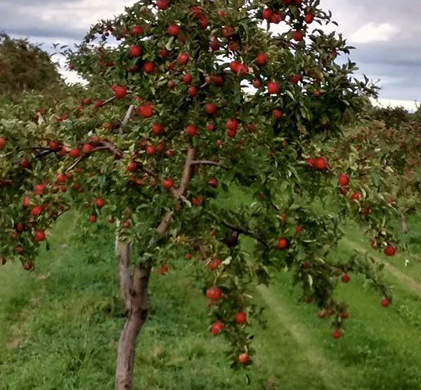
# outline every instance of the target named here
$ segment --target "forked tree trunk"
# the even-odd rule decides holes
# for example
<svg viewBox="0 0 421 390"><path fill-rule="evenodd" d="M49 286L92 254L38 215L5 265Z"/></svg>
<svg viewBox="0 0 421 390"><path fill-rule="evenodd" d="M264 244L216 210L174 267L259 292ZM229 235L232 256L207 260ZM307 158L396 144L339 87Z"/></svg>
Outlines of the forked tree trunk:
<svg viewBox="0 0 421 390"><path fill-rule="evenodd" d="M134 390L133 381L134 361L137 337L147 319L149 311L149 299L148 286L151 270L149 266L143 266L141 262L136 267L133 273L130 291L130 310L123 330L120 337L117 360L115 390Z"/></svg>
<svg viewBox="0 0 421 390"><path fill-rule="evenodd" d="M115 385L115 390L134 390L133 383L134 362L137 337L146 321L149 313L149 298L148 287L151 271L151 267L145 265L141 260L131 275L130 270L130 244L120 242L117 233L116 242L116 254L119 259L119 266L121 294L128 311L128 317L120 337L118 352ZM190 180L194 171L192 166L192 162L195 156L195 150L190 148L187 152L181 179L180 187L172 193L177 201L186 193L187 184ZM160 224L156 230L157 236L164 236L169 229L174 212L169 210L164 216ZM129 118L132 110L130 110L125 117Z"/></svg>

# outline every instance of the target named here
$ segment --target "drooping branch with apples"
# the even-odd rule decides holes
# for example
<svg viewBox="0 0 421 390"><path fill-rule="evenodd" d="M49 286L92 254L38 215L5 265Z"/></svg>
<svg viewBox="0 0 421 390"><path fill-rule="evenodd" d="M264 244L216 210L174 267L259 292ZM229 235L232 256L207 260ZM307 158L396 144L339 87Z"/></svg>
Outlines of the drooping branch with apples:
<svg viewBox="0 0 421 390"><path fill-rule="evenodd" d="M234 368L251 366L253 352L249 329L258 310L250 298L257 283L269 284L271 274L287 267L303 290L303 300L317 305L320 317L330 316L334 338L342 337L347 305L332 298L339 279L346 284L354 271L368 276L383 297L381 303L387 307L392 296L376 274L380 264L360 256L332 261L328 256L342 236L341 226L350 219L384 230L387 226L377 224L381 213L394 213L392 208L384 206L383 192L390 189L380 181L371 187L363 180L371 180L360 172L369 168L381 178L384 171L380 156L374 157L368 166L351 159L340 160L329 146L343 136L343 123L357 117L374 91L368 84L351 78L356 65L351 62L340 64L336 56L349 54L349 48L341 36L315 27L330 23L330 15L319 8L319 1L179 1L140 1L117 18L94 25L76 52L68 50L69 66L87 80L86 96L49 103L31 120L12 112L3 112L0 121L0 176L2 212L0 224L7 234L0 247L2 260L20 260L26 270L34 270L39 245L47 239L49 226L64 212L76 208L87 224L102 220L115 221L122 297L127 310L127 321L121 335L117 359L116 390L132 389L136 339L149 314L149 279L153 268L163 275L171 271L171 259L181 255L194 264L208 302L212 334L227 336ZM388 257L396 252L394 236L388 232L377 244ZM285 33L278 33L266 28L283 24ZM226 197L239 201L227 205Z"/></svg>

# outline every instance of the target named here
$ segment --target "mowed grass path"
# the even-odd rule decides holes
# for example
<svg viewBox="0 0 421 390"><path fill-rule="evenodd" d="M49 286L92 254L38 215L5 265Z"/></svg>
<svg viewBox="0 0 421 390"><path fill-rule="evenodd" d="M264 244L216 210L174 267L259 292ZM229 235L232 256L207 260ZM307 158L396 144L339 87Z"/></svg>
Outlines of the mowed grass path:
<svg viewBox="0 0 421 390"><path fill-rule="evenodd" d="M205 300L201 293L201 286L189 276L189 270L180 262L176 262L166 277L154 275L151 285L152 314L140 340L136 364L137 389L146 390L238 390L242 389L283 390L421 390L421 298L407 281L389 269L384 272L385 280L394 285L395 299L387 310L380 306L380 298L360 277L352 275L351 283L339 285L338 296L348 302L350 315L344 337L333 341L328 319L319 320L316 307L299 302L299 289L291 288L289 273L279 273L270 288L258 287L256 297L257 303L266 307L263 317L268 322L265 329L256 324L253 328L257 352L252 369L236 372L231 370L225 355L224 338L210 336ZM82 244L69 233L76 228L76 220L70 214L62 219L51 235L51 251L44 251L37 263L37 272L28 275L16 264L8 264L0 269L0 390L85 390L112 389L116 346L124 318L119 301L112 237L108 231ZM421 283L420 257L412 256L408 267L404 267L405 254L399 254L393 261L394 267L415 283ZM351 228L338 251L337 256L347 256L354 250L371 250ZM247 373L252 383L247 385Z"/></svg>

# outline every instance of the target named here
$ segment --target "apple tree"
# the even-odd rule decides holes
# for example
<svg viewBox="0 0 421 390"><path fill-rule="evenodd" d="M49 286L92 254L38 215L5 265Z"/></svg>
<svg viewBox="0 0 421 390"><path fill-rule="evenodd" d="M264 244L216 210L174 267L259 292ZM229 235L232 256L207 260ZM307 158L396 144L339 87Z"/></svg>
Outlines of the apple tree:
<svg viewBox="0 0 421 390"><path fill-rule="evenodd" d="M203 293L208 301L211 333L227 337L234 368L248 367L252 362L253 351L249 329L258 312L251 298L256 284L268 284L272 273L285 268L293 272L295 283L302 285L303 301L314 303L321 314L330 316L334 338L340 338L347 315L346 304L335 300L333 294L338 281L348 282L352 271L365 274L383 296L382 304L387 307L392 296L376 274L380 264L361 256L333 260L328 256L342 236L341 225L352 218L362 222L358 208L362 199L378 202L377 192L367 191L350 199L340 196L364 168L354 161L331 158L323 147L343 136L343 123L359 116L374 91L367 83L352 78L356 65L350 61L338 61L337 57L349 54L350 49L341 35L325 32L321 27L331 23L331 14L320 9L319 0L217 0L213 1L143 0L115 19L98 22L75 51L66 50L70 66L89 82L83 95L51 103L37 114L25 112L25 104L0 113L0 197L3 208L0 224L4 232L0 246L2 261L18 260L28 272L34 269L39 248L48 237L48 228L67 210L78 209L87 225L106 220L115 222L122 298L127 310L127 320L120 337L116 374L116 390L133 389L134 357L137 337L149 315L149 279L153 268L163 275L171 271L171 259L182 256L195 265L195 275L203 281ZM396 251L393 235L388 233L379 244L388 256ZM228 206L223 199L230 193L238 196L238 204Z"/></svg>
<svg viewBox="0 0 421 390"><path fill-rule="evenodd" d="M25 90L44 90L58 87L61 83L61 79L56 66L49 55L38 46L30 43L24 39L14 39L3 33L0 33L0 95L11 97L15 97Z"/></svg>

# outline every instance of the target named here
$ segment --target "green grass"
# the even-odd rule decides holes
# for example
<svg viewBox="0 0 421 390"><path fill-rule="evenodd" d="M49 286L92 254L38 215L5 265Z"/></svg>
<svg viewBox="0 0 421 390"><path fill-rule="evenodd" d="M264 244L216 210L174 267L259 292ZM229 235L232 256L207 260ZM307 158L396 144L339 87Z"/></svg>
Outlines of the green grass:
<svg viewBox="0 0 421 390"><path fill-rule="evenodd" d="M290 287L290 275L284 272L277 275L275 284L269 289L259 288L256 300L267 308L263 315L268 327L254 326L256 354L253 367L245 371L232 371L225 356L226 347L222 338L210 336L206 311L206 302L197 283L182 264L177 262L166 277L153 275L151 286L152 313L139 341L136 368L136 388L144 390L238 390L248 388L255 390L304 390L421 390L421 298L390 270L385 271L385 280L394 285L395 301L387 310L379 305L380 298L359 276L353 276L350 284L339 286L338 297L348 302L350 317L344 337L335 342L332 338L328 320L317 319L315 306L299 303L299 290ZM117 342L124 318L118 295L112 235L106 232L83 243L68 233L75 229L76 219L69 215L59 222L52 234L50 251L43 251L37 263L37 273L27 274L16 264L8 264L0 269L0 390L95 390L112 389ZM399 254L393 261L394 267L416 282L421 282L419 257L411 255L409 266L404 265L405 254ZM347 256L354 250L373 250L351 229L338 250L336 256ZM409 226L414 228L407 240L416 240L418 221L414 219ZM246 373L250 376L251 384L247 385Z"/></svg>

